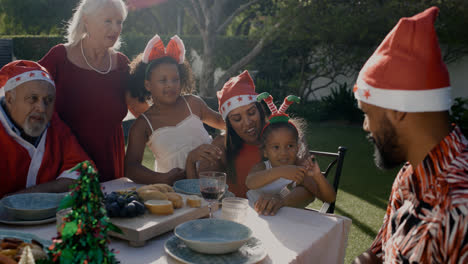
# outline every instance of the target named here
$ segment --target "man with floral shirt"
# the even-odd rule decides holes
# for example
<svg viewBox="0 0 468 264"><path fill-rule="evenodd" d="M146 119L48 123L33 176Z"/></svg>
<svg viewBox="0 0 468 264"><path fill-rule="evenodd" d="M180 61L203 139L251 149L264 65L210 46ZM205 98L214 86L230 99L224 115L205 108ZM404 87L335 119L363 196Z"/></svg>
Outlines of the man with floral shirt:
<svg viewBox="0 0 468 264"><path fill-rule="evenodd" d="M468 141L456 125L450 125L448 111L451 104L450 83L447 69L441 58L441 54L433 23L438 15L438 8L433 7L410 18L402 18L380 45L361 70L354 91L359 106L365 115L363 129L369 133L369 137L375 146L375 160L378 167L385 168L393 168L406 162L394 181L384 222L370 249L355 259L355 263L468 263Z"/></svg>

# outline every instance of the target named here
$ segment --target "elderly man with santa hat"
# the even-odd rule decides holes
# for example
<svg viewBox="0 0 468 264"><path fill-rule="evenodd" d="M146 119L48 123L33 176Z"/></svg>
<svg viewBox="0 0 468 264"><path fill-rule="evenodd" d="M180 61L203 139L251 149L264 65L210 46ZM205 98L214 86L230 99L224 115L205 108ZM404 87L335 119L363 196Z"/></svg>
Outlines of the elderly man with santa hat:
<svg viewBox="0 0 468 264"><path fill-rule="evenodd" d="M0 70L0 89L4 88L5 96L0 98L0 198L7 194L18 192L65 192L78 176L76 172L71 172L70 169L79 163L89 158L79 144L69 128L62 122L54 111L55 95L55 85L46 69L35 62L22 60L9 63Z"/></svg>
<svg viewBox="0 0 468 264"><path fill-rule="evenodd" d="M457 125L450 124L448 111L451 105L450 83L447 69L442 60L434 25L439 8L433 7L410 18L402 18L380 45L360 71L354 91L359 107L365 113L364 129L375 146L375 163L382 168L392 168L404 163L394 182L383 224L370 249L355 259L355 263L468 263L468 142Z"/></svg>

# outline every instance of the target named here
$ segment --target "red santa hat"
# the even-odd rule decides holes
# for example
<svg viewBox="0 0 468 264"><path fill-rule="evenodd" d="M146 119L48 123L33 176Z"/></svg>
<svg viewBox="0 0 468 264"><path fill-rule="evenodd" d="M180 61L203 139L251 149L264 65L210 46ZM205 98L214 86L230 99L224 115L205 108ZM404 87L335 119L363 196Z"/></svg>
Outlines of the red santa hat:
<svg viewBox="0 0 468 264"><path fill-rule="evenodd" d="M368 60L360 71L354 90L355 98L361 101L384 108L407 112L431 112L448 110L451 105L451 89L448 71L442 59L434 24L439 10L437 7L432 7L421 13L409 18L401 18L398 23L386 37L374 53Z"/></svg>
<svg viewBox="0 0 468 264"><path fill-rule="evenodd" d="M221 90L217 92L218 101L219 107L219 111L224 119L226 120L228 113L232 110L245 105L255 102L258 94L255 91L255 86L253 81L247 70L246 70L239 75L231 78L226 82Z"/></svg>
<svg viewBox="0 0 468 264"><path fill-rule="evenodd" d="M33 61L23 60L18 60L9 63L4 66L0 69L0 89L3 88L5 92L12 90L18 86L26 82L36 80L42 80L46 81L50 83L55 87L54 83L46 69L37 63Z"/></svg>

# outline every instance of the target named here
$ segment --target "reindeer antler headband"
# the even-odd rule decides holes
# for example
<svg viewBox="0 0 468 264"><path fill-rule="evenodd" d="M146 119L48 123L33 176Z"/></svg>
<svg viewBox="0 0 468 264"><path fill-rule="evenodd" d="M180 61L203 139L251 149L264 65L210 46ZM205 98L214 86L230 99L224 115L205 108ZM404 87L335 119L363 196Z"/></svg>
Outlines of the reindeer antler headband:
<svg viewBox="0 0 468 264"><path fill-rule="evenodd" d="M276 106L273 102L273 97L267 92L263 92L257 96L257 101L259 101L264 100L272 113L267 124L265 126L262 131L262 135L266 127L272 123L287 122L293 125L295 127L291 122L289 122L289 117L290 116L285 113L289 106L295 102L298 103L300 102L300 97L299 97L292 95L287 96L284 100L284 101L280 107L279 111Z"/></svg>
<svg viewBox="0 0 468 264"><path fill-rule="evenodd" d="M156 34L147 44L143 53L143 57L142 61L148 64L145 75L145 77L148 73L148 69L150 68L151 62L157 59L165 57L171 57L176 60L178 64L183 64L185 59L185 48L184 44L180 38L176 35L173 36L165 48L160 36Z"/></svg>

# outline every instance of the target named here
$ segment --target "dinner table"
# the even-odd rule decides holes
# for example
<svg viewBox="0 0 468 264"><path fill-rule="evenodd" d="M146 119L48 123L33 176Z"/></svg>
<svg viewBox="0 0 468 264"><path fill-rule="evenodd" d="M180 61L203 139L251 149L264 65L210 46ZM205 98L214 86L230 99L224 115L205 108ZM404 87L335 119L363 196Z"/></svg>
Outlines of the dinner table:
<svg viewBox="0 0 468 264"><path fill-rule="evenodd" d="M253 237L259 239L266 253L266 257L258 263L264 264L269 263L343 263L346 249L351 222L349 218L333 214L324 214L317 211L287 207L283 207L273 216L259 215L252 207L248 207L246 217L243 223L252 230ZM183 263L172 257L165 251L165 242L174 236L173 231L169 231L146 241L145 245L141 247L133 247L129 245L128 241L117 238L111 237L109 247L115 249L117 259L122 263L136 264L157 263ZM22 225L0 224L0 229L4 229L32 234L42 239L49 240L57 236L56 222L37 225ZM109 192L139 185L126 178L121 178L100 184L104 191ZM215 218L221 218L221 209L213 213Z"/></svg>

